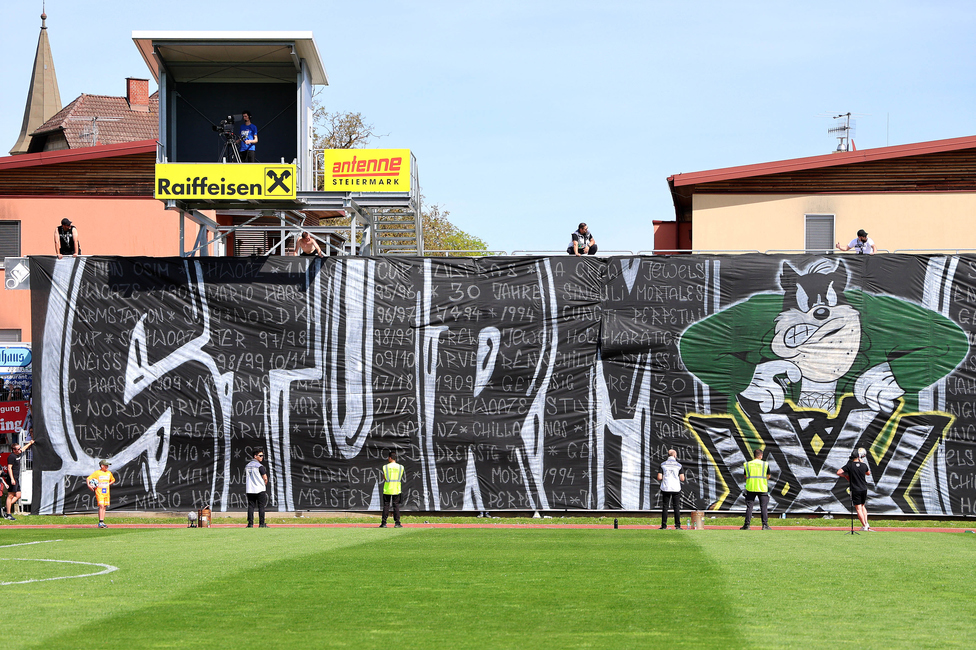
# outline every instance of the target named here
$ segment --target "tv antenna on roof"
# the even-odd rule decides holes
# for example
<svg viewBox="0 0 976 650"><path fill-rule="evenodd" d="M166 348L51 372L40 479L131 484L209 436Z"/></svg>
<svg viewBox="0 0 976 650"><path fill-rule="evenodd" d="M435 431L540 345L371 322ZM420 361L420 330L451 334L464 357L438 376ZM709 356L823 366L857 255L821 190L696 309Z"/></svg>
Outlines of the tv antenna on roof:
<svg viewBox="0 0 976 650"><path fill-rule="evenodd" d="M98 126L98 122L115 121L120 121L122 118L103 118L96 115L91 117L69 117L68 121L82 121L91 122L91 126L89 130L83 131L79 134L79 138L88 146L96 146L98 142L99 131Z"/></svg>
<svg viewBox="0 0 976 650"><path fill-rule="evenodd" d="M852 118L852 113L848 112L844 114L834 116L835 123L833 127L828 128L828 134L835 136L838 140L837 152L844 152L849 151L856 126L856 122Z"/></svg>

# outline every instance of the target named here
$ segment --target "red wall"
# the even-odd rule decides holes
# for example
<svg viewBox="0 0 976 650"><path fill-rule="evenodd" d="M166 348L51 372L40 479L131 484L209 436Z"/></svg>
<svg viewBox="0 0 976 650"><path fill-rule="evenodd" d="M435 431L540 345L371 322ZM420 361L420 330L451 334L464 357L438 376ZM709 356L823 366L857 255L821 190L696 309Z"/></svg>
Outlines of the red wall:
<svg viewBox="0 0 976 650"><path fill-rule="evenodd" d="M55 231L63 217L68 217L77 228L84 255L179 256L179 212L164 210L162 202L151 198L91 198L46 196L42 197L0 197L0 219L21 221L21 256L56 254L54 242ZM30 293L26 291L10 291L3 289L0 293L0 329L21 329L21 341L30 341ZM196 231L195 225L188 237L192 239Z"/></svg>
<svg viewBox="0 0 976 650"><path fill-rule="evenodd" d="M684 250L690 250L692 247L691 230L691 223L671 221L658 221L653 221L654 229L654 246L655 250L667 251Z"/></svg>

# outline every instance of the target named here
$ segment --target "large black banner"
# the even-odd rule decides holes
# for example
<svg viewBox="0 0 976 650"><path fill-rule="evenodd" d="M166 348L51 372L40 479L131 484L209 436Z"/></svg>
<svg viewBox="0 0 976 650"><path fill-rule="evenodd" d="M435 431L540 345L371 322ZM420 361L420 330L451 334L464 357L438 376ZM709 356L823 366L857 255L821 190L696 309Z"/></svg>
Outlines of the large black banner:
<svg viewBox="0 0 976 650"><path fill-rule="evenodd" d="M972 515L976 489L976 384L969 349L976 309L976 258L963 256L789 256L744 255L611 258L193 258L31 258L33 337L36 357L34 499L40 513L75 512L93 507L83 480L107 457L120 483L113 488L113 507L145 509L242 508L244 466L255 448L265 448L273 506L280 510L378 510L382 463L393 448L407 467L405 508L419 510L651 509L659 506L657 474L669 448L676 449L687 476L685 507L731 510L742 508L743 462L760 446L772 466L771 503L777 512L844 511L847 485L835 472L859 446L868 450L872 512Z"/></svg>

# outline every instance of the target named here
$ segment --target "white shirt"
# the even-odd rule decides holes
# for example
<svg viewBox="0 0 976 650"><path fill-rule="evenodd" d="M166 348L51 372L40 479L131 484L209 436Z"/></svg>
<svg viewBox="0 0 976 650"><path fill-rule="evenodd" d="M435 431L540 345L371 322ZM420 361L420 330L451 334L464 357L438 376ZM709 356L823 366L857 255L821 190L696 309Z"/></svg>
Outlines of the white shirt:
<svg viewBox="0 0 976 650"><path fill-rule="evenodd" d="M266 485L261 472L267 473L259 461L253 460L245 466L246 484L246 493L253 494L262 493L266 491Z"/></svg>
<svg viewBox="0 0 976 650"><path fill-rule="evenodd" d="M864 243L859 238L855 238L849 243L848 248L855 251L858 254L872 254L875 250L875 245L872 239L868 238Z"/></svg>
<svg viewBox="0 0 976 650"><path fill-rule="evenodd" d="M661 463L661 468L660 472L662 475L661 492L681 492L680 474L682 473L682 466L674 457L670 457L665 462Z"/></svg>

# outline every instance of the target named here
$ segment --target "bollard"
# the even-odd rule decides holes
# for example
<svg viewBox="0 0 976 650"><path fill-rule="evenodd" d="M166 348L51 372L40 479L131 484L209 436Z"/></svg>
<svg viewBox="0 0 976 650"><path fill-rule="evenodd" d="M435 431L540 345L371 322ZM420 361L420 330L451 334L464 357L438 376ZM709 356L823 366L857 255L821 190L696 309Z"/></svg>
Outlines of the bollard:
<svg viewBox="0 0 976 650"><path fill-rule="evenodd" d="M616 518L614 518L613 525L614 529L618 529L618 519Z"/></svg>

